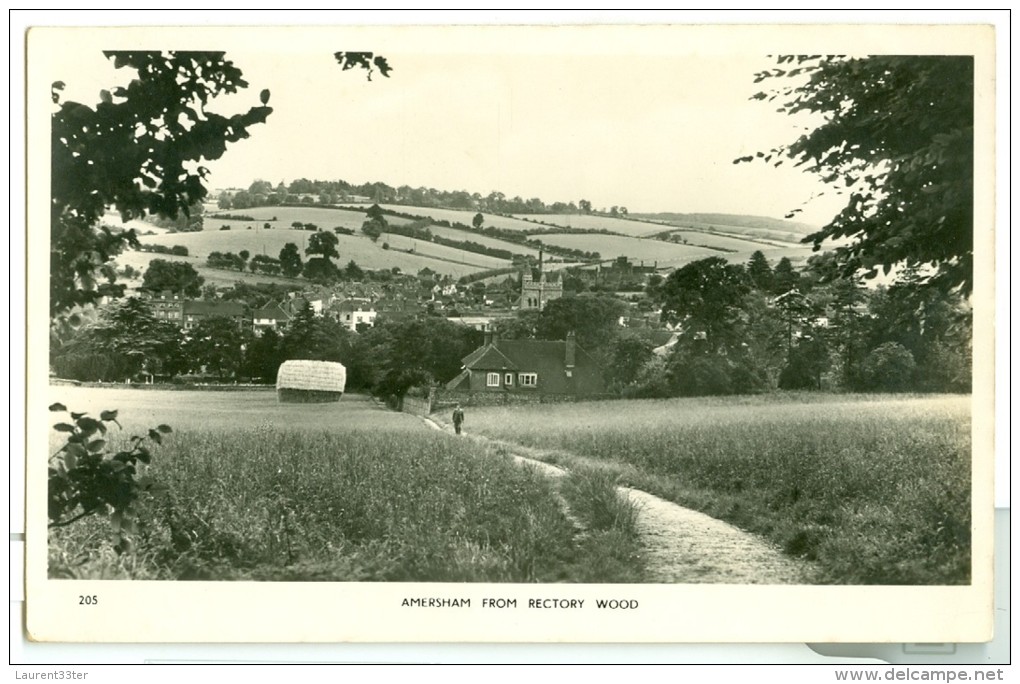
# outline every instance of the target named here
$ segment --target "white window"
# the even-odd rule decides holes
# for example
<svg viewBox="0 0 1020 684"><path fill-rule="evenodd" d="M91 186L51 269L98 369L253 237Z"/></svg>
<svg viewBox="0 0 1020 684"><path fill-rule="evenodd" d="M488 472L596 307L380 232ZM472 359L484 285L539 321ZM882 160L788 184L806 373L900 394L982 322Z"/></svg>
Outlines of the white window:
<svg viewBox="0 0 1020 684"><path fill-rule="evenodd" d="M506 373L504 377L504 384L507 386L512 386L513 384L513 374L511 373Z"/></svg>
<svg viewBox="0 0 1020 684"><path fill-rule="evenodd" d="M487 373L487 387L498 387L500 382L500 373Z"/></svg>
<svg viewBox="0 0 1020 684"><path fill-rule="evenodd" d="M537 373L520 373L518 376L519 384L523 387L535 387L537 384Z"/></svg>

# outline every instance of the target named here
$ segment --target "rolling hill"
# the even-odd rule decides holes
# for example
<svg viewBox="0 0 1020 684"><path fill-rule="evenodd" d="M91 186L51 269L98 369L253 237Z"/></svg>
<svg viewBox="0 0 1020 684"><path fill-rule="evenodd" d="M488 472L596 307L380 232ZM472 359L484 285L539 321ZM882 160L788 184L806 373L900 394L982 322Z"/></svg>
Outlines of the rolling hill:
<svg viewBox="0 0 1020 684"><path fill-rule="evenodd" d="M189 262L212 284L227 285L237 281L294 283L300 280L207 268L204 261L210 252L248 252L276 257L287 242L294 242L303 253L311 232L292 228L292 223L313 224L328 232L338 227L355 232L351 235L338 234L339 266L352 260L366 269L393 269L413 273L425 268L454 277L511 266L508 260L386 232L376 243L360 232L368 205L343 208L312 205L264 207L222 211L207 205L203 231L175 233L136 220L129 225L140 233L141 243L188 247L189 257L180 257L144 252L129 252L120 256L117 263L143 270L154 257ZM743 264L758 249L773 263L784 256L801 263L812 251L800 241L817 228L806 224L763 217L732 214L694 213L635 214L625 218L591 214L522 214L511 217L483 213L485 225L532 235L546 244L599 253L605 262L624 255L636 263L657 263L660 268L678 267L695 260L715 256ZM432 234L451 240L468 241L518 254L537 256L537 249L471 231L431 224ZM477 211L384 204L383 209L469 226ZM545 233L559 227L577 230L608 231L604 233ZM413 219L388 215L386 221L395 226L410 223ZM110 215L108 223L119 226L119 218ZM227 218L231 215L250 217L245 219Z"/></svg>

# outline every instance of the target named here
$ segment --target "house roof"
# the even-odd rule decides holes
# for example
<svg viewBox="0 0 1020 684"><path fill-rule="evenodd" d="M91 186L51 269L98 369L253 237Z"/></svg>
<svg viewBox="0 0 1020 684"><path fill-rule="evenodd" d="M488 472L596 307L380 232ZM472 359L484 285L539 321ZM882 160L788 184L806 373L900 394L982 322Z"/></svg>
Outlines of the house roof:
<svg viewBox="0 0 1020 684"><path fill-rule="evenodd" d="M247 307L243 304L238 302L228 302L214 301L195 300L183 302L183 314L190 315L219 316L241 316L245 315Z"/></svg>
<svg viewBox="0 0 1020 684"><path fill-rule="evenodd" d="M462 389L470 389L469 379L471 374L470 370L465 369L457 376L446 384L446 388L451 390Z"/></svg>
<svg viewBox="0 0 1020 684"><path fill-rule="evenodd" d="M252 312L253 318L260 319L287 320L291 318L290 314L285 311L279 304L274 303L268 305L265 307L257 309Z"/></svg>
<svg viewBox="0 0 1020 684"><path fill-rule="evenodd" d="M538 374L539 390L551 393L568 393L576 391L587 393L597 393L605 390L600 371L594 359L580 347L575 345L575 358L572 379L566 375L566 341L523 340L497 340L477 349L462 360L466 373L473 371L502 371L507 370ZM447 385L451 390L462 380L460 375Z"/></svg>
<svg viewBox="0 0 1020 684"><path fill-rule="evenodd" d="M356 300L358 299L347 299L343 301L335 304L331 307L338 312L373 311L375 310L367 299Z"/></svg>
<svg viewBox="0 0 1020 684"><path fill-rule="evenodd" d="M519 366L497 347L498 343L485 346L478 349L463 360L464 366L469 369L483 369L518 370Z"/></svg>

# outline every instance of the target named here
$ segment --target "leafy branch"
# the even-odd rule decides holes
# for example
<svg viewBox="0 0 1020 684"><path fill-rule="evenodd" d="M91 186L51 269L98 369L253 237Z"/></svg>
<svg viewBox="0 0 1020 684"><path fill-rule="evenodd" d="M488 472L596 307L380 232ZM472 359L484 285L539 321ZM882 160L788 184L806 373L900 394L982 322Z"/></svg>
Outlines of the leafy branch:
<svg viewBox="0 0 1020 684"><path fill-rule="evenodd" d="M164 490L149 476L137 477L139 468L150 463L152 456L148 443L161 444L164 435L172 431L166 424L150 429L147 436L132 436L126 449L110 452L107 437L109 422L122 427L117 420L117 410L102 411L98 420L84 413L69 412L63 404L55 403L48 408L54 412L68 412L72 422L59 422L54 425L55 431L67 434L66 443L49 458L48 514L51 528L65 527L91 515L110 515L115 549L120 553L129 550L137 527L132 506L142 493Z"/></svg>

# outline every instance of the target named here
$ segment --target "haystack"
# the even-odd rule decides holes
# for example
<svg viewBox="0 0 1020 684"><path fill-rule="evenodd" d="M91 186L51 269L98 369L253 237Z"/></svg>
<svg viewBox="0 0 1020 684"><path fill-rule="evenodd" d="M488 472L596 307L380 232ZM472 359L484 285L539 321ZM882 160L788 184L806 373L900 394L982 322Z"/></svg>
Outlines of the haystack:
<svg viewBox="0 0 1020 684"><path fill-rule="evenodd" d="M336 362L305 360L287 360L278 369L277 384L278 401L286 403L318 403L339 401L345 389L346 377L346 368L341 364Z"/></svg>

